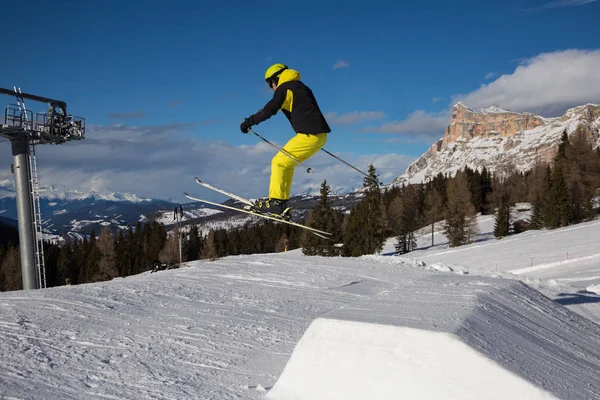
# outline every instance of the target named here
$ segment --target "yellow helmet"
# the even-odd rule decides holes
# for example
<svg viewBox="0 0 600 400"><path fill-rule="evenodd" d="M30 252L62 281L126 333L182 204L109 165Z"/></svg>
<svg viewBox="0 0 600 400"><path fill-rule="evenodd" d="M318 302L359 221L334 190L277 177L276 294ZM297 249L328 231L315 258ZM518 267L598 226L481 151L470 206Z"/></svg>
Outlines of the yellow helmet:
<svg viewBox="0 0 600 400"><path fill-rule="evenodd" d="M272 81L273 82L277 85L279 79L279 75L285 70L289 68L285 65L280 63L276 63L271 66L266 70L265 75L265 79L268 85L271 86Z"/></svg>

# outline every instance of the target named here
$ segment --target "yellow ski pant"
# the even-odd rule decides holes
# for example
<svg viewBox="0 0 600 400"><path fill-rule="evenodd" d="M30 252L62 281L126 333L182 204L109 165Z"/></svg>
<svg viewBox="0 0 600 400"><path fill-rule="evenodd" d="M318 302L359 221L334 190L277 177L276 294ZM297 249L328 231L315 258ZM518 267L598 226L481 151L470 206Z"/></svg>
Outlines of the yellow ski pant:
<svg viewBox="0 0 600 400"><path fill-rule="evenodd" d="M285 154L281 150L272 158L271 169L271 173L269 193L269 198L285 200L289 199L291 190L291 186L295 168L297 164ZM301 163L308 159L321 149L325 144L327 140L327 133L312 135L299 133L290 139L282 149L289 155Z"/></svg>

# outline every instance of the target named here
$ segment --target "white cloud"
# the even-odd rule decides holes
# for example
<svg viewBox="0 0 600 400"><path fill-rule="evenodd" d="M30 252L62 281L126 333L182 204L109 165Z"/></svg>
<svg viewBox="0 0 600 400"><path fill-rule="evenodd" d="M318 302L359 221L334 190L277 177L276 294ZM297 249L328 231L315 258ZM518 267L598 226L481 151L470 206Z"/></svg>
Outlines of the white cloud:
<svg viewBox="0 0 600 400"><path fill-rule="evenodd" d="M556 0L546 4L536 7L528 9L528 11L537 11L549 9L558 8L570 7L579 6L595 2L596 0Z"/></svg>
<svg viewBox="0 0 600 400"><path fill-rule="evenodd" d="M496 75L497 77L497 74L493 72L491 72L485 75L485 80L489 80L495 77Z"/></svg>
<svg viewBox="0 0 600 400"><path fill-rule="evenodd" d="M134 193L141 196L165 199L184 203L190 201L182 195L184 191L211 200L222 201L226 198L195 184L193 178L198 176L210 183L248 198L265 197L268 193L271 160L277 150L260 140L254 145L235 146L223 141L209 141L192 137L185 133L187 125L177 125L154 127L135 127L122 125L88 127L84 141L55 146L37 146L38 164L41 186L52 185L85 191ZM291 193L298 193L313 188L317 190L325 177L335 190L362 185L362 175L322 151L304 163L314 171L308 175L303 168L297 167ZM410 161L406 156L355 155L351 153L338 155L348 162L366 171L369 163L386 168L387 184L393 178L403 173ZM0 159L7 161L12 159L10 142L0 143ZM14 182L14 178L7 167L0 170L0 182ZM275 142L279 147L284 144Z"/></svg>
<svg viewBox="0 0 600 400"><path fill-rule="evenodd" d="M477 108L498 105L503 108L521 112L534 112L547 116L555 116L563 113L567 108L590 102L600 102L600 50L587 51L583 50L566 50L550 53L544 53L524 61L518 66L512 74L502 75L495 80L466 95L458 95L453 97L453 103L460 101L471 107Z"/></svg>
<svg viewBox="0 0 600 400"><path fill-rule="evenodd" d="M333 65L333 69L346 68L348 68L350 64L347 61L343 60L339 60Z"/></svg>
<svg viewBox="0 0 600 400"><path fill-rule="evenodd" d="M505 109L520 112L533 112L545 116L562 115L568 108L587 103L600 103L600 50L566 50L552 53L543 53L521 62L512 74L501 75L491 82L468 94L452 96L452 101L445 110L438 112L414 111L406 119L388 122L378 126L365 127L362 131L399 135L396 137L387 139L386 142L421 143L432 143L441 137L450 121L451 108L458 100L470 107L481 108L497 105ZM485 77L488 79L493 78L492 72Z"/></svg>
<svg viewBox="0 0 600 400"><path fill-rule="evenodd" d="M385 114L383 112L373 111L354 111L349 113L339 115L335 112L329 112L325 114L326 120L330 123L340 125L348 125L357 123L362 122L368 120L380 119L385 118Z"/></svg>
<svg viewBox="0 0 600 400"><path fill-rule="evenodd" d="M363 130L366 132L386 133L397 134L401 134L407 136L406 141L415 142L431 143L441 137L449 121L449 112L429 113L422 110L417 110L409 115L406 120L398 121L392 121L377 127L368 127Z"/></svg>

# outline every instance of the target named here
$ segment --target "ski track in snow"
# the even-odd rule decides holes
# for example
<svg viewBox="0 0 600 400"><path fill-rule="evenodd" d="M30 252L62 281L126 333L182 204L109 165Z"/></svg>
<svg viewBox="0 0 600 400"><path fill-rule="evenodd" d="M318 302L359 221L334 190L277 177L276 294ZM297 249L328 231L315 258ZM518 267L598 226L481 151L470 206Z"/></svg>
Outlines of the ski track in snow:
<svg viewBox="0 0 600 400"><path fill-rule="evenodd" d="M0 352L3 362L0 371L0 393L23 399L68 399L91 398L169 399L190 398L222 399L235 398L263 398L265 393L251 388L272 386L304 330L313 319L388 286L382 282L362 294L358 291L334 290L356 281L355 276L340 268L329 268L278 257L251 256L240 258L231 257L225 262L202 262L197 267L142 275L100 283L26 292L0 293Z"/></svg>

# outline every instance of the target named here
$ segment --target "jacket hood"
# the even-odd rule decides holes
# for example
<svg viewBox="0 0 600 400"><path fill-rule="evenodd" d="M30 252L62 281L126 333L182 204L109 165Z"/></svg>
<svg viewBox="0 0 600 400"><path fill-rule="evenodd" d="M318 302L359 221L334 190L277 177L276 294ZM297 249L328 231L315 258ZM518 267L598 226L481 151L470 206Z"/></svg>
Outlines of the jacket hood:
<svg viewBox="0 0 600 400"><path fill-rule="evenodd" d="M298 81L302 78L301 77L299 72L293 69L286 69L280 74L279 79L278 86L286 82L294 81Z"/></svg>

